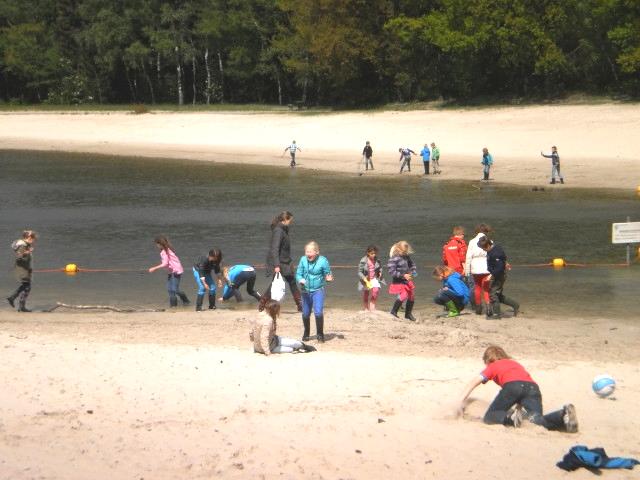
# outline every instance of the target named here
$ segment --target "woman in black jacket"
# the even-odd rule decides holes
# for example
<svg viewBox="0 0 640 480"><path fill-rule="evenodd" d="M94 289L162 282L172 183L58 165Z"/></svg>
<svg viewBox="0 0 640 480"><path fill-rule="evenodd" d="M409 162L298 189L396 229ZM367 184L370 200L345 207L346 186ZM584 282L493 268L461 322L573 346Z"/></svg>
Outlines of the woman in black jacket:
<svg viewBox="0 0 640 480"><path fill-rule="evenodd" d="M271 226L272 232L270 245L266 261L266 275L271 278L271 282L263 294L259 303L258 309L262 311L266 303L271 298L271 284L276 274L280 273L282 277L289 285L292 294L297 306L298 311L302 311L301 295L298 289L295 279L295 274L292 263L291 252L291 247L289 235L289 226L293 221L293 215L287 211L283 211L273 219Z"/></svg>

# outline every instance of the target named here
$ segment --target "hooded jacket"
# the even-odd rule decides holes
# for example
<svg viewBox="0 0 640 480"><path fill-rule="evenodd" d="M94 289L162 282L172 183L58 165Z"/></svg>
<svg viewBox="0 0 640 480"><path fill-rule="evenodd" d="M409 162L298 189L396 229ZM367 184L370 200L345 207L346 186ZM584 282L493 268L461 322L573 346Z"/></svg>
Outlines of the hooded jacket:
<svg viewBox="0 0 640 480"><path fill-rule="evenodd" d="M453 236L452 236L447 243L443 246L442 257L443 264L451 268L460 274L464 274L464 265L466 260L467 246L463 239Z"/></svg>
<svg viewBox="0 0 640 480"><path fill-rule="evenodd" d="M409 283L403 276L406 274L416 275L416 267L409 255L397 255L390 258L387 265L388 271L393 279L393 283Z"/></svg>
<svg viewBox="0 0 640 480"><path fill-rule="evenodd" d="M313 261L309 261L306 256L301 256L296 273L296 281L299 283L302 279L306 280L303 286L303 291L310 293L322 289L326 284L326 276L332 274L328 260L324 256L318 255Z"/></svg>
<svg viewBox="0 0 640 480"><path fill-rule="evenodd" d="M478 241L486 235L483 233L479 233L469 242L466 255L464 272L467 274L472 274L477 275L489 273L487 267L487 252L478 246Z"/></svg>
<svg viewBox="0 0 640 480"><path fill-rule="evenodd" d="M464 282L461 275L457 272L453 272L447 277L443 281L443 287L445 287L455 295L461 299L464 305L468 303L470 299L469 294L469 288Z"/></svg>

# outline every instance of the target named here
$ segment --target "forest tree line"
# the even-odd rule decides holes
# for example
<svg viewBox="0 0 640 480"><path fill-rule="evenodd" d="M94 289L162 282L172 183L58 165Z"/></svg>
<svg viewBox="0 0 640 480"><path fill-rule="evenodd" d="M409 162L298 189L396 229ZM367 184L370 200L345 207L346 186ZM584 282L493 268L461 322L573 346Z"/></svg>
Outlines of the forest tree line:
<svg viewBox="0 0 640 480"><path fill-rule="evenodd" d="M640 0L117 0L0 0L0 98L1 102L69 104L104 103L174 103L179 104L252 103L357 106L439 99L463 101L478 98L554 98L570 92L640 97Z"/></svg>

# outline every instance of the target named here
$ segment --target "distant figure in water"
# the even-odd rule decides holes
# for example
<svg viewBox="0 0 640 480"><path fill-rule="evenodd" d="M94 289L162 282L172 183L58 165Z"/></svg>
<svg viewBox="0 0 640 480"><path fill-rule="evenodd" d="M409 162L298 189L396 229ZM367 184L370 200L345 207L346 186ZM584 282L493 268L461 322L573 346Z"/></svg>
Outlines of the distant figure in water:
<svg viewBox="0 0 640 480"><path fill-rule="evenodd" d="M373 169L374 171L374 166L372 161L373 151L369 141L366 141L366 144L363 150L362 154L364 159L365 165L365 170L368 171L370 166L372 171Z"/></svg>
<svg viewBox="0 0 640 480"><path fill-rule="evenodd" d="M184 272L183 267L170 242L165 236L158 236L155 240L155 244L160 251L161 263L148 269L148 272L151 273L162 268L166 268L168 272L167 283L167 288L169 296L170 308L178 307L178 295L185 306L190 303L188 298L184 292L180 290L180 283L182 275Z"/></svg>
<svg viewBox="0 0 640 480"><path fill-rule="evenodd" d="M565 404L562 409L543 415L541 391L538 386L523 366L513 359L499 346L489 346L483 354L484 370L470 381L464 391L456 413L460 416L463 412L466 400L476 387L491 380L502 388L489 407L483 418L485 423L516 427L520 427L524 420L551 430L573 433L578 433L578 422L575 408L573 404Z"/></svg>
<svg viewBox="0 0 640 480"><path fill-rule="evenodd" d="M483 180L487 182L490 178L490 170L493 163L493 159L486 146L483 150L483 154L481 162L483 166L483 175L484 173Z"/></svg>
<svg viewBox="0 0 640 480"><path fill-rule="evenodd" d="M550 184L556 184L556 177L558 178L561 184L564 184L564 179L560 172L560 158L556 146L552 146L552 151L550 155L547 155L542 152L541 151L541 155L546 158L550 158L552 162L551 179Z"/></svg>
<svg viewBox="0 0 640 480"><path fill-rule="evenodd" d="M399 161L403 161L400 168L400 173L402 173L405 167L407 167L408 172L411 172L411 159L412 155L417 155L414 151L407 147L401 148L399 150L400 156Z"/></svg>
<svg viewBox="0 0 640 480"><path fill-rule="evenodd" d="M296 144L296 140L293 140L291 144L284 149L283 156L288 150L291 158L290 167L293 168L296 166L296 153L298 150L302 153L302 149Z"/></svg>
<svg viewBox="0 0 640 480"><path fill-rule="evenodd" d="M251 325L250 340L253 342L254 352L264 354L268 356L272 353L290 353L297 352L304 353L316 351L315 347L306 344L297 340L276 335L277 327L277 319L280 313L280 304L273 300L268 300L265 304L263 311L257 313L252 320Z"/></svg>
<svg viewBox="0 0 640 480"><path fill-rule="evenodd" d="M435 142L432 142L431 145L433 168L433 174L441 174L441 172L439 163L440 155L440 151L438 147L436 146Z"/></svg>
<svg viewBox="0 0 640 480"><path fill-rule="evenodd" d="M22 237L11 244L15 255L15 275L20 284L13 294L6 298L8 302L15 309L15 300L18 299L18 312L32 312L26 306L27 299L31 290L32 272L32 255L34 248L34 244L37 238L36 232L30 230L26 230L22 233Z"/></svg>

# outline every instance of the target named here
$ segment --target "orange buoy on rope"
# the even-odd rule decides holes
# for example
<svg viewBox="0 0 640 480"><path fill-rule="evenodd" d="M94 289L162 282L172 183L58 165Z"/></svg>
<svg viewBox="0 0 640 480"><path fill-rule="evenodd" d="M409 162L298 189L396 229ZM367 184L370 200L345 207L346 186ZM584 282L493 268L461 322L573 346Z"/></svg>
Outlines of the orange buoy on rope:
<svg viewBox="0 0 640 480"><path fill-rule="evenodd" d="M561 268L566 266L566 263L564 259L560 258L554 258L552 261L552 263L553 267L557 268Z"/></svg>
<svg viewBox="0 0 640 480"><path fill-rule="evenodd" d="M64 272L67 274L71 275L76 274L79 270L78 266L76 264L70 263L72 264L67 264L64 268Z"/></svg>

